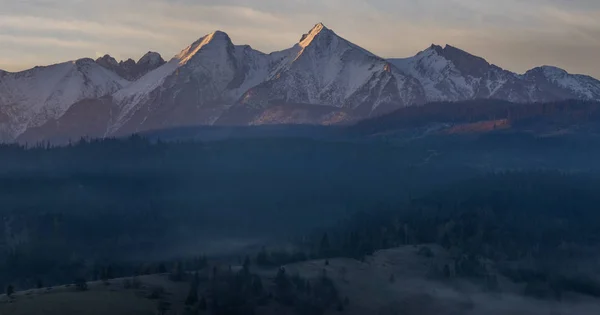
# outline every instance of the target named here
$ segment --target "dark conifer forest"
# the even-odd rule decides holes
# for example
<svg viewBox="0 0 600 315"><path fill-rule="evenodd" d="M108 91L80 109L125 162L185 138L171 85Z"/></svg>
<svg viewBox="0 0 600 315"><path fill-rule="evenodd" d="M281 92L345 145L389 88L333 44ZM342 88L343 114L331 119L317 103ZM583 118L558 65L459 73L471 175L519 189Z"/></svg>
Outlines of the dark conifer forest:
<svg viewBox="0 0 600 315"><path fill-rule="evenodd" d="M492 261L501 274L525 285L532 296L555 297L568 290L600 297L600 286L580 268L570 268L574 261L585 261L600 246L600 175L600 141L590 133L546 136L520 130L465 134L441 133L408 141L405 135L357 136L357 124L343 137L288 136L284 137L251 137L212 141L160 141L158 136L78 141L58 147L47 143L0 146L0 214L2 218L0 246L0 286L21 289L71 282L75 279L96 280L173 270L197 270L208 258L249 256L256 265L274 267L302 260L348 257L360 260L378 250L407 245L438 244L452 253L453 263L440 267L439 275L493 281L487 262ZM422 255L432 255L428 249L422 249Z"/></svg>

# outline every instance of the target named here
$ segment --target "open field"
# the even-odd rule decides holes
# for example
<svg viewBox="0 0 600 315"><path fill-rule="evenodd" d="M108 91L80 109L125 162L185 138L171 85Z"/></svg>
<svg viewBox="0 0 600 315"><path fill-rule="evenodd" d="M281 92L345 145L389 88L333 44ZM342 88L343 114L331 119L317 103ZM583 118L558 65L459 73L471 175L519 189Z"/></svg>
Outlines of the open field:
<svg viewBox="0 0 600 315"><path fill-rule="evenodd" d="M311 261L285 266L288 275L299 275L306 279L316 279L324 275L333 280L342 297L347 297L349 302L341 313L347 314L420 314L425 315L432 314L493 314L600 314L600 301L580 296L570 296L560 301L546 301L525 297L518 294L522 288L504 277L499 277L499 290L487 294L481 284L460 279L442 279L439 275L440 267L448 263L447 252L436 246L429 246L432 255L419 254L419 246L405 246L398 248L380 251L369 257L364 262L343 258ZM87 291L78 291L74 285L68 285L17 292L9 299L4 295L0 296L0 315L49 315L78 314L145 315L160 314L158 307L159 301L165 301L170 305L164 314L190 314L184 304L190 286L188 281L176 282L170 280L168 274L161 274L109 280L109 286L102 282L89 282ZM256 309L257 314L295 314L290 309L274 302ZM260 269L252 267L252 271L262 277L266 288L272 287L277 268ZM200 286L199 295L204 296L209 285L208 270L200 273L203 280ZM157 300L150 297L157 288L162 288L163 293ZM210 309L197 314L212 314ZM328 313L340 313L332 308Z"/></svg>

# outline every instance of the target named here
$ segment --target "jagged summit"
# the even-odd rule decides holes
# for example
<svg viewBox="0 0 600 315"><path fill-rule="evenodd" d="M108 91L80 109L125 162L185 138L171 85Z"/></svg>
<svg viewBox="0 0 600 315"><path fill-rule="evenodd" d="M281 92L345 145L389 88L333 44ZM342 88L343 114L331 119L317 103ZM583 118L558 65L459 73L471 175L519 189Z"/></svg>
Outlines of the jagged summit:
<svg viewBox="0 0 600 315"><path fill-rule="evenodd" d="M164 59L162 57L159 53L155 52L149 51L138 60L137 64L157 65L161 65L165 63Z"/></svg>
<svg viewBox="0 0 600 315"><path fill-rule="evenodd" d="M228 34L220 30L216 30L208 35L215 39L221 39L230 40L230 38Z"/></svg>
<svg viewBox="0 0 600 315"><path fill-rule="evenodd" d="M104 56L97 59L96 62L101 65L107 68L113 67L117 67L119 64L115 58L108 54L105 54Z"/></svg>
<svg viewBox="0 0 600 315"><path fill-rule="evenodd" d="M150 71L151 71L164 64L165 62L161 56L161 55L155 52L149 52L142 56L137 62L130 58L124 61L117 62L115 58L107 54L95 60L95 63L103 67L116 73L123 78L128 80L133 81L138 79Z"/></svg>
<svg viewBox="0 0 600 315"><path fill-rule="evenodd" d="M318 23L307 33L302 35L301 40L300 38L299 44L301 47L305 47L315 40L315 38L321 34L325 36L330 35L335 35L332 30L328 29L323 23Z"/></svg>
<svg viewBox="0 0 600 315"><path fill-rule="evenodd" d="M420 53L426 53L430 51L434 51L439 55L445 58L454 62L463 64L467 62L473 63L477 63L477 66L482 67L491 65L483 58L474 55L466 51L451 45L447 44L443 47L441 45L433 44L428 48Z"/></svg>
<svg viewBox="0 0 600 315"><path fill-rule="evenodd" d="M75 64L79 66L87 65L91 64L95 62L93 59L89 58L85 57L87 58L81 58L74 61Z"/></svg>
<svg viewBox="0 0 600 315"><path fill-rule="evenodd" d="M348 49L359 51L363 54L381 59L369 51L349 41L335 33L334 31L328 28L322 23L318 23L307 33L303 35L299 43L293 48L297 49L297 57L301 56L307 49L311 48L315 51L319 51L324 52L328 50L333 53Z"/></svg>
<svg viewBox="0 0 600 315"><path fill-rule="evenodd" d="M326 29L328 28L323 24L325 23L320 22L316 24L315 25L313 28L313 29L317 28Z"/></svg>
<svg viewBox="0 0 600 315"><path fill-rule="evenodd" d="M532 73L543 73L544 75L551 76L555 76L559 75L561 76L570 74L567 71L561 68L559 68L554 66L544 65L542 66L536 67L527 71L525 74Z"/></svg>
<svg viewBox="0 0 600 315"><path fill-rule="evenodd" d="M443 52L444 48L440 45L435 44L431 44L429 48L424 51L432 50L438 52Z"/></svg>
<svg viewBox="0 0 600 315"><path fill-rule="evenodd" d="M178 54L174 58L178 60L180 64L184 64L191 60L196 54L206 47L212 46L213 47L221 47L234 46L229 36L224 32L218 30L202 37L183 50Z"/></svg>
<svg viewBox="0 0 600 315"><path fill-rule="evenodd" d="M389 107L397 107L412 103L419 104L423 98L422 91L417 85L416 80L407 77L392 67L383 59L341 37L321 23L317 23L308 33L303 35L299 43L292 48L283 52L284 57L278 62L270 73L269 79L246 92L240 101L244 106L267 108L273 103L322 105L359 111L364 115L370 115L385 111Z"/></svg>
<svg viewBox="0 0 600 315"><path fill-rule="evenodd" d="M525 89L516 83L518 79L516 75L492 65L482 58L450 45L441 46L433 44L427 49L420 52L414 57L399 59L389 59L390 62L404 72L418 79L426 92L428 101L439 101L450 100L454 101L478 98L488 98L492 97L506 99L511 101L527 97Z"/></svg>

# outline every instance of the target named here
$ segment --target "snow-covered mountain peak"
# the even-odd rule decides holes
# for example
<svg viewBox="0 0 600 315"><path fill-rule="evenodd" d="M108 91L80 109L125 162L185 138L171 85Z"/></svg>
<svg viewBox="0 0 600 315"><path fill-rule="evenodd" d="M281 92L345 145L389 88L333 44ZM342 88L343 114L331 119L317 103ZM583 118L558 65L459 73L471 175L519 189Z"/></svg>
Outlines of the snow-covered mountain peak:
<svg viewBox="0 0 600 315"><path fill-rule="evenodd" d="M94 64L95 62L93 59L89 58L80 58L82 59L75 60L73 63L79 67L84 66L88 66Z"/></svg>
<svg viewBox="0 0 600 315"><path fill-rule="evenodd" d="M417 54L428 52L435 52L441 55L442 54L443 54L444 49L442 46L435 44L431 44L431 46L427 49L420 52Z"/></svg>
<svg viewBox="0 0 600 315"><path fill-rule="evenodd" d="M9 121L0 127L0 139L13 138L24 132L27 128L39 126L50 120L59 118L67 111L72 104L83 99L102 97L113 93L128 85L128 81L122 78L115 73L101 66L89 57L77 60L43 67L37 67L20 72L6 74L0 83L0 113L9 117Z"/></svg>
<svg viewBox="0 0 600 315"><path fill-rule="evenodd" d="M544 75L545 77L550 78L556 78L565 76L570 74L565 70L557 67L545 65L544 66L536 67L526 72L531 73L540 73Z"/></svg>
<svg viewBox="0 0 600 315"><path fill-rule="evenodd" d="M97 59L96 62L102 66L106 67L104 68L118 67L119 64L116 59L108 54L105 54L104 56Z"/></svg>
<svg viewBox="0 0 600 315"><path fill-rule="evenodd" d="M542 66L531 69L522 76L531 82L542 82L541 93L549 94L546 89L548 88L547 84L551 84L550 86L557 87L563 91L555 92L560 94L561 99L574 98L596 100L600 100L600 81L597 80L589 76L569 73L565 70L554 66Z"/></svg>
<svg viewBox="0 0 600 315"><path fill-rule="evenodd" d="M472 99L476 97L489 97L500 90L506 82L511 80L510 75L501 69L491 65L484 59L473 55L450 45L442 46L432 44L430 47L420 52L415 57L399 59L390 59L389 61L402 71L418 79L424 87L429 101Z"/></svg>
<svg viewBox="0 0 600 315"><path fill-rule="evenodd" d="M436 48L436 52L441 56L452 62L456 67L461 72L466 75L470 75L476 77L480 77L485 75L491 65L484 59L480 57L471 54L463 50L450 45L446 45L443 49L440 50Z"/></svg>
<svg viewBox="0 0 600 315"><path fill-rule="evenodd" d="M159 66L165 63L164 59L162 57L159 53L150 51L143 56L138 60L137 64L140 65Z"/></svg>
<svg viewBox="0 0 600 315"><path fill-rule="evenodd" d="M544 78L548 80L554 81L565 77L572 76L565 70L557 67L544 65L545 66L536 67L525 72L524 77L535 78L535 77L540 78Z"/></svg>
<svg viewBox="0 0 600 315"><path fill-rule="evenodd" d="M207 49L215 50L215 53L219 54L218 53L219 48L225 48L232 47L233 44L229 36L225 33L221 31L216 31L199 39L183 50L179 54L174 57L178 60L180 64L185 64L188 62L197 54L202 50L209 50Z"/></svg>
<svg viewBox="0 0 600 315"><path fill-rule="evenodd" d="M302 55L310 50L311 58L317 57L318 58L336 55L341 55L349 51L354 51L369 58L383 59L379 57L359 46L354 44L338 35L332 30L328 28L322 23L318 23L307 33L303 35L299 43L291 49L294 55L294 60L298 59Z"/></svg>
<svg viewBox="0 0 600 315"><path fill-rule="evenodd" d="M326 27L323 23L318 23L307 33L302 36L300 41L299 44L300 47L304 48L308 46L319 37L328 37L335 36L335 33L331 30Z"/></svg>
<svg viewBox="0 0 600 315"><path fill-rule="evenodd" d="M9 115L11 120L4 129L0 125L0 139L12 139L29 128L45 125L44 136L71 123L60 123L59 119L84 99L107 97L89 104L106 104L107 117L100 127L100 136L124 134L145 130L204 124L247 124L300 122L305 123L323 123L331 120L329 115L346 115L347 120L366 117L388 112L403 106L417 105L430 101L455 101L491 98L523 103L575 99L600 100L600 82L588 76L570 74L559 68L547 66L539 67L520 75L500 68L459 48L433 44L413 57L400 59L383 59L341 37L319 22L291 48L265 55L247 45L234 45L227 33L216 31L198 39L166 63L158 53L148 52L136 62L131 59L119 62L108 54L95 61L84 59L46 67L37 67L20 73L0 72L0 114ZM81 120L82 130L87 130L87 118Z"/></svg>
<svg viewBox="0 0 600 315"><path fill-rule="evenodd" d="M365 115L371 115L377 112L384 112L385 108L402 106L405 104L420 103L424 97L417 81L400 72L387 61L337 35L337 34L320 23L314 26L309 32L303 35L299 43L290 49L270 56L279 61L270 72L267 81L251 89L243 95L241 102L254 108L267 108L273 103L323 105L359 111Z"/></svg>
<svg viewBox="0 0 600 315"><path fill-rule="evenodd" d="M474 68L485 68L491 65L485 60L485 59L471 54L463 50L450 45L440 46L433 43L430 47L418 53L415 57L405 58L406 59L417 59L420 57L424 57L429 58L434 55L442 58L453 63L456 67L469 72Z"/></svg>
<svg viewBox="0 0 600 315"><path fill-rule="evenodd" d="M165 63L165 62L159 54L155 52L149 52L142 56L137 63L132 59L130 58L124 61L117 62L117 60L108 54L95 60L95 63L106 69L113 71L123 78L130 81L135 81L147 73L157 68Z"/></svg>

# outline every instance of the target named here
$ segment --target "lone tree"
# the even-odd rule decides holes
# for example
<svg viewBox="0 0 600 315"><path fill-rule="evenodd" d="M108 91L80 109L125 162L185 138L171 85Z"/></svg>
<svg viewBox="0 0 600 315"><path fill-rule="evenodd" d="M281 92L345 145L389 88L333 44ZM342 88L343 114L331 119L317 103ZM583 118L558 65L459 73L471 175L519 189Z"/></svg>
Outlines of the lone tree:
<svg viewBox="0 0 600 315"><path fill-rule="evenodd" d="M6 294L8 297L12 296L13 293L14 295L14 288L13 286L9 284L6 289Z"/></svg>
<svg viewBox="0 0 600 315"><path fill-rule="evenodd" d="M75 281L75 285L77 290L80 291L85 291L89 288L88 287L86 280L83 278L77 278Z"/></svg>

